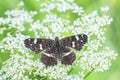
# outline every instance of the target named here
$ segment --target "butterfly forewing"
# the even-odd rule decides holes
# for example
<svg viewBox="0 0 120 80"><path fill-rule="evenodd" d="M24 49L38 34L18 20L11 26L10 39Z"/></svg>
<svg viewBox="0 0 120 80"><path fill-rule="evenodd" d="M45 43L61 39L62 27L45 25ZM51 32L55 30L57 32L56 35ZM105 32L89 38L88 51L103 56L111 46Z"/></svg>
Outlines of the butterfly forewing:
<svg viewBox="0 0 120 80"><path fill-rule="evenodd" d="M62 45L65 47L69 47L73 48L77 50L81 50L83 45L86 43L88 38L87 39L87 35L83 34L79 35L77 35L68 37L61 39Z"/></svg>
<svg viewBox="0 0 120 80"><path fill-rule="evenodd" d="M27 38L29 39L25 39L24 43L26 47L31 49L33 51L37 53L41 51L51 47L54 42L54 40L48 39L34 38Z"/></svg>

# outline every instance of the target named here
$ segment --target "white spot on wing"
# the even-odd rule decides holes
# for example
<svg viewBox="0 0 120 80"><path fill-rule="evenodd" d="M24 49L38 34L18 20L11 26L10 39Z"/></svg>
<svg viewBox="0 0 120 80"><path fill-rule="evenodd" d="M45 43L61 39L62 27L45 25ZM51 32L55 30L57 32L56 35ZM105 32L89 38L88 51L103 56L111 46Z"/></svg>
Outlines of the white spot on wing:
<svg viewBox="0 0 120 80"><path fill-rule="evenodd" d="M75 47L75 42L73 40L72 45L72 47Z"/></svg>
<svg viewBox="0 0 120 80"><path fill-rule="evenodd" d="M43 54L49 57L53 57L54 59L54 56L52 54L44 53Z"/></svg>
<svg viewBox="0 0 120 80"><path fill-rule="evenodd" d="M29 45L32 46L32 44Z"/></svg>
<svg viewBox="0 0 120 80"><path fill-rule="evenodd" d="M35 38L34 40L34 44L36 44L37 43L37 39Z"/></svg>
<svg viewBox="0 0 120 80"><path fill-rule="evenodd" d="M79 38L78 35L77 37L76 35L75 37L78 42Z"/></svg>
<svg viewBox="0 0 120 80"><path fill-rule="evenodd" d="M83 42L83 40L80 41Z"/></svg>
<svg viewBox="0 0 120 80"><path fill-rule="evenodd" d="M72 53L72 51L70 51L66 53L62 53L65 54L61 57L69 56L68 55Z"/></svg>
<svg viewBox="0 0 120 80"><path fill-rule="evenodd" d="M40 46L40 50L44 49L42 48L42 44L38 45Z"/></svg>

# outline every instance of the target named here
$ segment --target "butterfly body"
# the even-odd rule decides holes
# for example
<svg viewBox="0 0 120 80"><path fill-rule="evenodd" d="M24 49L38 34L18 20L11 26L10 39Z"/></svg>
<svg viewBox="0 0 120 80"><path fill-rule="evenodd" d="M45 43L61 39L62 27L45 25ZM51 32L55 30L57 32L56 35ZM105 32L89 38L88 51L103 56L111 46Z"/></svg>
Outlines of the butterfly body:
<svg viewBox="0 0 120 80"><path fill-rule="evenodd" d="M57 38L56 36L55 40L50 39L34 38L29 38L24 41L26 47L31 49L33 51L37 53L40 53L38 52L43 51L43 54L41 55L41 59L40 59L42 63L43 63L47 66L56 65L58 62L59 61L63 64L68 65L72 64L74 61L76 57L75 53L70 49L73 48L80 51L81 50L83 45L87 42L87 35L83 34L79 35L77 35L64 38L59 40L58 36Z"/></svg>
<svg viewBox="0 0 120 80"><path fill-rule="evenodd" d="M56 37L55 40L56 54L56 57L59 61L62 57L62 47L63 47L58 37Z"/></svg>

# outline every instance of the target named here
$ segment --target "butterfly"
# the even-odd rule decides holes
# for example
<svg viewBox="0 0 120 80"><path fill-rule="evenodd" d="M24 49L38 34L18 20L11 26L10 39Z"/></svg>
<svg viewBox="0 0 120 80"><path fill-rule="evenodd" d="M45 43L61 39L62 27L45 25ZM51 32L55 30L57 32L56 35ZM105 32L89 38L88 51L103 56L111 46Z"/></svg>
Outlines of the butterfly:
<svg viewBox="0 0 120 80"><path fill-rule="evenodd" d="M56 36L55 40L50 39L38 38L28 38L24 40L24 43L26 47L30 49L36 53L38 53L42 51L41 59L40 59L42 63L46 65L47 66L53 66L57 64L59 60L62 64L69 65L70 65L75 61L76 57L75 53L71 50L71 48L75 49L79 51L81 50L85 43L87 43L88 38L87 35L83 34L79 34L81 35L76 35L67 37L60 39L57 37Z"/></svg>

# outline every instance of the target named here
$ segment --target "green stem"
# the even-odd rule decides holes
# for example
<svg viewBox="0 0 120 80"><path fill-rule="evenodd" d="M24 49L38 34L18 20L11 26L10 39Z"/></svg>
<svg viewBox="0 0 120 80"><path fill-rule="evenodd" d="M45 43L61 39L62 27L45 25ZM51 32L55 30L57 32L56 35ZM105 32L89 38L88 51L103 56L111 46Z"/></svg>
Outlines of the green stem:
<svg viewBox="0 0 120 80"><path fill-rule="evenodd" d="M92 70L85 75L84 79L85 79L94 71L94 67Z"/></svg>
<svg viewBox="0 0 120 80"><path fill-rule="evenodd" d="M44 80L46 78L44 77L43 77L39 80Z"/></svg>
<svg viewBox="0 0 120 80"><path fill-rule="evenodd" d="M72 67L68 73L68 75L72 72L73 68Z"/></svg>

